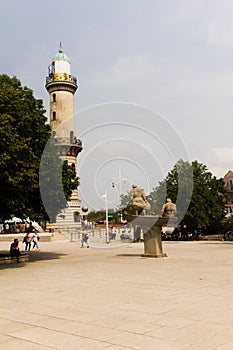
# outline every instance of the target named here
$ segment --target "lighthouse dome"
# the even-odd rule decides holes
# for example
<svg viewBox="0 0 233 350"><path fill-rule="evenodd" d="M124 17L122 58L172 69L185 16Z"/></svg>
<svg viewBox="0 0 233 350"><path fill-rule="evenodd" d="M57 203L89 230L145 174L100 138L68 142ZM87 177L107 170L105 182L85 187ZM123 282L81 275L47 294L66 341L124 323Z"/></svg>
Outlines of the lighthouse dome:
<svg viewBox="0 0 233 350"><path fill-rule="evenodd" d="M70 63L71 62L69 57L65 54L64 53L62 49L60 48L58 53L54 55L54 57L52 59L53 63L54 61L58 61L61 60L66 61Z"/></svg>
<svg viewBox="0 0 233 350"><path fill-rule="evenodd" d="M63 51L60 43L59 53L58 51L57 55L56 53L52 59L52 62L54 77L55 80L67 80L67 76L64 76L64 74L68 74L70 77L71 71L71 64L70 59ZM70 78L69 76L68 79Z"/></svg>

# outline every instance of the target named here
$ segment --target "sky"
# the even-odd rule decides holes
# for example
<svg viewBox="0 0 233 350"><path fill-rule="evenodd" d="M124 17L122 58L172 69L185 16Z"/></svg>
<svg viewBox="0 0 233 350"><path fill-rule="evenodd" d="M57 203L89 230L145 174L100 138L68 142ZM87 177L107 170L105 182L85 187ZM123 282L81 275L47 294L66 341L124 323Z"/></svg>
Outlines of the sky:
<svg viewBox="0 0 233 350"><path fill-rule="evenodd" d="M49 116L49 97L45 87L45 81L52 58L58 51L60 41L64 52L70 57L72 74L78 77L79 88L75 96L75 109L76 133L83 143L83 150L78 157L78 166L81 184L79 193L83 204L94 210L106 204L102 196L107 191L110 206L115 206L120 193L126 193L134 182L148 193L162 180L180 158L190 161L195 160L205 165L217 177L223 177L228 170L233 170L232 123L233 107L233 3L229 0L131 0L69 0L64 1L0 0L1 73L19 78L23 85L33 89L35 97L42 100Z"/></svg>

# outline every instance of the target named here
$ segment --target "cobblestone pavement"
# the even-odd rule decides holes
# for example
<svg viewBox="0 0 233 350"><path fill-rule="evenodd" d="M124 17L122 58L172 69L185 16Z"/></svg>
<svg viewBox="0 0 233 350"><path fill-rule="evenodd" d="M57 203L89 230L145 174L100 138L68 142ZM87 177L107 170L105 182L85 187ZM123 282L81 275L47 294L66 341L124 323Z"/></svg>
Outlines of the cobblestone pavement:
<svg viewBox="0 0 233 350"><path fill-rule="evenodd" d="M64 241L40 242L41 251L30 251L30 261L25 263L0 265L0 279L1 283L0 296L0 349L35 350L57 349L68 350L90 349L117 350L135 349L142 350L233 350L233 244L212 242L163 242L164 251L169 257L158 259L140 257L143 250L143 243L124 244L120 246L80 248L80 243ZM9 242L0 242L0 249L8 249Z"/></svg>

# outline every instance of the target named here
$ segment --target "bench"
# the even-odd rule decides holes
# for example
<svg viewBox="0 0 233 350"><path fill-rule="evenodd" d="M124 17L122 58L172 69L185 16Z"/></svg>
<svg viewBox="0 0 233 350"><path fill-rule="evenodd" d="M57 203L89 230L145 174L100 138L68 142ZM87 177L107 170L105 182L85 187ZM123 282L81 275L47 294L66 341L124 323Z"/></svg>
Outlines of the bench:
<svg viewBox="0 0 233 350"><path fill-rule="evenodd" d="M16 257L12 257L12 259L9 253L1 253L0 256L0 264L16 263ZM29 255L27 251L23 251L21 252L20 253L20 262L25 262L29 261Z"/></svg>

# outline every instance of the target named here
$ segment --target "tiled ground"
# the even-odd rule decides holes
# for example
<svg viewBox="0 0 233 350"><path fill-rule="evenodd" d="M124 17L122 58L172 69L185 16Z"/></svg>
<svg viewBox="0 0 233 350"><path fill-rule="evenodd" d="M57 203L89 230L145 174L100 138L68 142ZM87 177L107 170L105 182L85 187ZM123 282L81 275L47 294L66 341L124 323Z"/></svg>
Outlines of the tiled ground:
<svg viewBox="0 0 233 350"><path fill-rule="evenodd" d="M41 252L30 252L30 261L22 264L9 264L0 266L0 349L34 350L57 349L68 350L85 349L124 350L128 349L149 350L233 350L233 244L200 242L163 242L164 252L168 254L167 258L156 259L140 257L143 250L143 243L135 243L106 249L88 248L80 249L80 245L70 241L56 241L52 242L41 242ZM8 249L9 242L1 242L0 249Z"/></svg>

